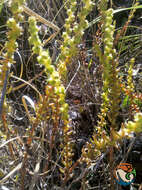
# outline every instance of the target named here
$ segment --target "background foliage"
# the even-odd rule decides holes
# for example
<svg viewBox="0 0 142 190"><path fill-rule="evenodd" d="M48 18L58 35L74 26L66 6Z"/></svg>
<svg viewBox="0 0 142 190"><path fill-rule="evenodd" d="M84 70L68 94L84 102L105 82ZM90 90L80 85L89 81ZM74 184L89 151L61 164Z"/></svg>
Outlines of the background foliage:
<svg viewBox="0 0 142 190"><path fill-rule="evenodd" d="M136 169L137 177L135 183L131 185L131 189L139 189L141 185L141 150L142 142L141 138L142 126L142 119L141 108L142 104L141 85L141 65L140 61L141 57L141 19L142 15L141 10L142 6L140 1L112 1L102 0L62 1L48 0L36 1L12 0L8 1L2 0L0 4L0 123L0 189L7 189L68 189L76 190L81 189L122 189L114 180L113 172L115 167L121 162L131 162Z"/></svg>

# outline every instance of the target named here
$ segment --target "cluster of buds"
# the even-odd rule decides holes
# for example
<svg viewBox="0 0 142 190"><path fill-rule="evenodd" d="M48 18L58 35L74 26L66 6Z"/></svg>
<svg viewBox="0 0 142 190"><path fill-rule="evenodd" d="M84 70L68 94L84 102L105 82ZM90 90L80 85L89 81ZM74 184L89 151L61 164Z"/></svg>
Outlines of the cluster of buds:
<svg viewBox="0 0 142 190"><path fill-rule="evenodd" d="M89 13L91 10L93 5L92 0L82 0L83 6L81 10L77 15L79 22L76 22L75 19L75 15L77 8L77 1L75 0L73 0L66 6L67 10L67 14L68 16L66 20L65 21L65 31L62 36L63 38L63 43L60 48L61 48L61 52L59 61L58 70L60 75L62 76L66 76L66 63L67 65L70 61L71 57L75 56L78 52L77 45L80 43L85 30L88 26L88 22L86 18L86 17Z"/></svg>
<svg viewBox="0 0 142 190"><path fill-rule="evenodd" d="M29 41L31 45L33 45L32 49L34 53L38 55L37 59L39 63L45 66L45 70L47 75L47 83L48 83L46 87L46 97L48 97L47 101L49 106L51 105L52 113L53 114L56 108L56 114L58 111L58 118L61 114L61 118L63 122L63 147L62 145L63 150L61 154L62 156L62 161L64 165L65 169L61 172L66 172L71 167L72 161L71 163L72 155L72 143L70 143L71 139L70 137L72 133L71 128L69 124L68 109L68 105L65 101L65 89L61 82L59 73L58 72L52 64L52 63L48 50L44 50L42 47L41 39L40 41L38 34L38 29L35 18L30 16L29 21L29 28L30 36ZM53 115L52 116L52 118L55 119Z"/></svg>
<svg viewBox="0 0 142 190"><path fill-rule="evenodd" d="M3 49L7 51L6 52L4 55L1 51L3 59L2 64L0 67L0 88L1 90L4 85L4 81L7 81L8 76L6 76L6 74L8 71L11 65L14 61L13 62L13 57L14 53L18 46L17 42L16 41L21 34L22 28L20 25L20 20L21 22L23 18L21 14L22 10L22 5L23 5L25 1L23 0L15 0L13 1L11 0L7 3L9 3L10 9L12 13L12 17L8 19L7 24L8 29L7 36L7 40Z"/></svg>

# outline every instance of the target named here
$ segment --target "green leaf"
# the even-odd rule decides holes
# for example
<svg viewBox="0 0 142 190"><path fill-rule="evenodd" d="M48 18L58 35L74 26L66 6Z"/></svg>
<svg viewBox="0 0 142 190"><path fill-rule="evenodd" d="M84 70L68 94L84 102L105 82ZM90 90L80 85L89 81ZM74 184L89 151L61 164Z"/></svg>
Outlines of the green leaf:
<svg viewBox="0 0 142 190"><path fill-rule="evenodd" d="M2 0L0 3L0 14L2 9L3 8L4 0Z"/></svg>
<svg viewBox="0 0 142 190"><path fill-rule="evenodd" d="M130 103L128 94L124 99L121 106L122 108L126 108Z"/></svg>
<svg viewBox="0 0 142 190"><path fill-rule="evenodd" d="M122 8L115 10L113 10L113 13L114 15L121 12L134 9L142 9L142 5L137 5L139 6L134 6L126 8ZM88 28L97 23L101 20L101 16L98 17L94 19L94 20L89 23Z"/></svg>

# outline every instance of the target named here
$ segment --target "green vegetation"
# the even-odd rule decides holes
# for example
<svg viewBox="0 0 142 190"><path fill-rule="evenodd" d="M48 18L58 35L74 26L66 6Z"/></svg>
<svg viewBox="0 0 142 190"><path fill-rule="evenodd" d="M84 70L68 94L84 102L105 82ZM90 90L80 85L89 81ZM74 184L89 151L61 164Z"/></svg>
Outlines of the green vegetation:
<svg viewBox="0 0 142 190"><path fill-rule="evenodd" d="M74 190L81 189L97 189L99 182L102 188L114 190L117 186L113 174L114 168L118 165L121 160L116 160L119 151L123 145L123 139L130 138L132 133L138 136L142 131L142 120L141 105L142 100L141 89L137 89L133 75L134 70L138 73L135 63L141 46L141 34L133 34L133 31L136 26L132 26L132 21L136 16L137 10L142 8L138 1L134 2L132 6L128 8L118 9L114 10L115 6L112 0L110 5L107 0L96 1L90 0L83 0L78 2L75 0L60 2L65 16L64 25L60 28L51 22L36 13L26 5L25 0L11 0L0 2L0 15L8 8L9 15L6 24L6 40L0 42L0 105L2 109L0 117L0 187L4 187L23 190L28 189L70 189ZM82 124L81 135L78 135L77 130L69 113L73 111L72 106L74 109L77 104L79 114L83 116L86 108L91 124ZM21 117L26 117L26 123L19 125L12 118L12 113L17 108L12 105L14 101L13 95L18 91L22 94ZM92 172L91 168L99 169L99 164L103 154L107 156L104 162L105 168L105 172L108 177L107 182L108 186L106 188L106 181L99 181L99 175L97 176ZM81 91L82 101L77 94L71 104L69 101L69 89L72 83L74 90L78 84ZM15 52L20 52L26 43L30 53L26 62L23 62L24 55L20 56L20 61L15 61ZM117 27L117 20L114 15L129 11L125 22L119 27ZM47 43L57 42L59 46L58 54L56 54L57 48L51 50ZM33 64L31 70L31 78L26 79L27 74L25 70L31 63L31 59ZM24 95L27 85L32 91L32 96ZM3 31L4 24L0 24L0 40L4 37ZM95 105L97 111L90 113L90 108L85 105ZM21 68L18 76L14 74L13 67ZM82 137L84 142L80 148L76 140ZM127 116L119 123L118 118L126 112ZM41 35L41 27L45 26L45 35ZM8 80L7 90L4 93L5 80ZM127 54L131 45L131 57ZM37 81L39 76L43 76L39 83ZM13 86L13 84L20 82L18 86ZM35 73L36 65L38 65L37 73ZM91 46L87 40L92 40ZM1 99L5 95L4 103ZM85 42L89 48L84 47ZM125 63L125 55L127 55L127 60ZM9 76L5 75L9 70ZM55 5L51 5L53 10ZM47 2L44 2L46 8Z"/></svg>

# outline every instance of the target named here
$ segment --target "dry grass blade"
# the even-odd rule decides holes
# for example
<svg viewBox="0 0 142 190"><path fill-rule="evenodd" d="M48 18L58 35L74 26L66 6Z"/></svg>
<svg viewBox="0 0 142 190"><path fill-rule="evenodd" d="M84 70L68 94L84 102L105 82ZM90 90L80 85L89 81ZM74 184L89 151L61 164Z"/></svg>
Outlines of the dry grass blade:
<svg viewBox="0 0 142 190"><path fill-rule="evenodd" d="M0 147L0 149L7 145L9 143L16 140L21 140L21 137L14 137L16 138L12 138L3 143ZM26 136L25 135L25 137L26 137Z"/></svg>
<svg viewBox="0 0 142 190"><path fill-rule="evenodd" d="M34 172L34 174L31 184L29 188L29 190L33 190L35 186L37 180L40 167L40 159L39 161L36 165Z"/></svg>
<svg viewBox="0 0 142 190"><path fill-rule="evenodd" d="M29 84L29 83L33 83L31 82L33 81L39 77L42 76L42 75L45 71L44 70L42 71L34 77L28 81L25 81L28 83L24 83L15 87L11 87L13 88L11 89L7 92L8 95L11 91L15 91L18 90L23 87ZM19 76L16 82L20 80L21 79ZM14 75L10 76L14 78ZM23 80L23 79L22 78L22 80Z"/></svg>
<svg viewBox="0 0 142 190"><path fill-rule="evenodd" d="M28 15L33 16L39 21L49 27L50 27L58 32L60 31L58 30L60 30L58 26L57 26L51 22L42 17L38 14L36 13L26 6L23 6L23 11L28 14Z"/></svg>
<svg viewBox="0 0 142 190"><path fill-rule="evenodd" d="M22 163L19 163L12 171L1 180L0 179L0 184L4 183L6 180L9 180L7 179L17 171L21 169L22 165Z"/></svg>
<svg viewBox="0 0 142 190"><path fill-rule="evenodd" d="M41 93L38 91L37 88L34 87L33 85L30 84L30 83L18 77L12 75L11 77L21 81L25 83L26 85L28 85L32 88L39 94L40 99L42 101L43 99ZM14 89L14 90L17 90L17 88L19 89L17 86L16 89ZM30 80L31 83L31 81L32 79ZM24 85L22 87L23 87ZM20 87L21 88L21 86ZM12 89L13 90L13 89Z"/></svg>
<svg viewBox="0 0 142 190"><path fill-rule="evenodd" d="M47 45L47 44L49 41L54 39L58 34L58 32L56 32L52 34L48 39L43 42L43 46Z"/></svg>
<svg viewBox="0 0 142 190"><path fill-rule="evenodd" d="M21 97L23 98L22 99L23 105L26 111L27 115L30 121L31 119L31 118L28 108L26 101L30 104L34 111L35 111L35 106L33 100L29 97L25 95Z"/></svg>

